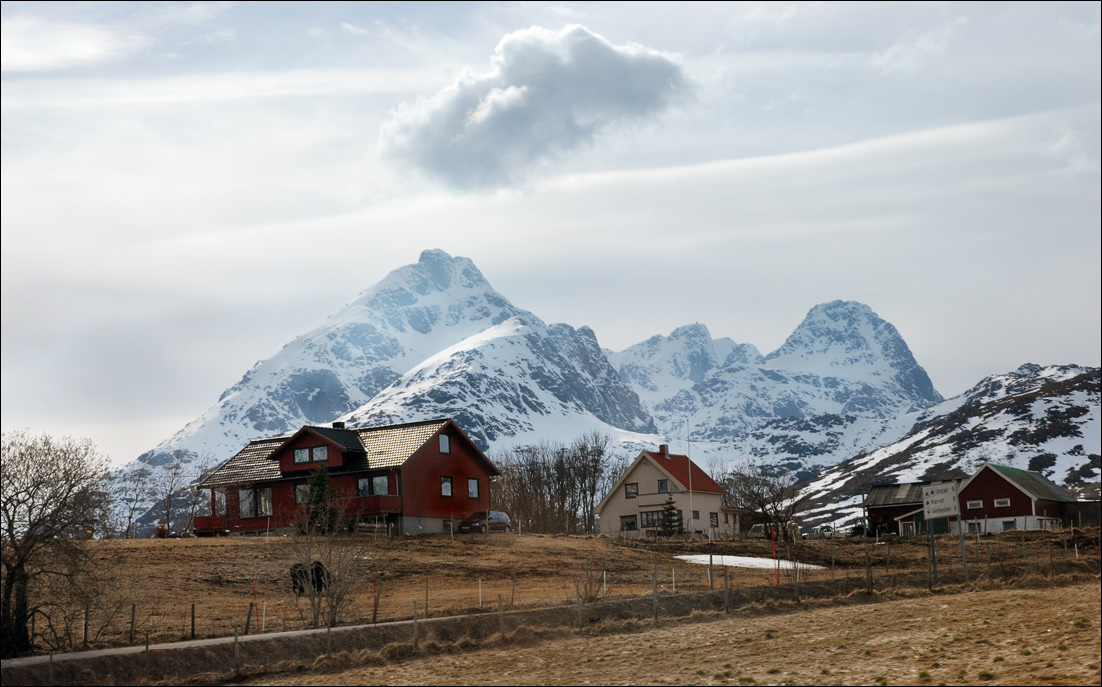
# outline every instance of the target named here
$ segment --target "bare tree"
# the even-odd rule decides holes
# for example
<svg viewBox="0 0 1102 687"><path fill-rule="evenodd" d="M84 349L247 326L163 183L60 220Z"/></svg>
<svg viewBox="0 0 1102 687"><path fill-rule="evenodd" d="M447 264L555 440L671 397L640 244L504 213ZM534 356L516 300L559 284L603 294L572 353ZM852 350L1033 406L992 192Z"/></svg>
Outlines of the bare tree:
<svg viewBox="0 0 1102 687"><path fill-rule="evenodd" d="M792 531L797 516L805 507L807 499L799 494L798 481L794 472L782 467L748 460L730 470L721 483L729 493L732 506L757 512L768 522L774 525L779 536L789 540L793 538Z"/></svg>
<svg viewBox="0 0 1102 687"><path fill-rule="evenodd" d="M181 493L187 482L185 474L190 454L186 449L177 449L172 452L169 462L159 468L152 480L151 492L155 500L155 508L159 514L159 520L165 536L174 531L174 526L179 524L176 517L180 509L184 507L184 499Z"/></svg>
<svg viewBox="0 0 1102 687"><path fill-rule="evenodd" d="M291 571L293 600L300 615L309 627L336 626L350 606L353 596L363 589L370 577L367 573L372 561L372 542L363 540L350 531L352 522L337 505L342 494L332 486L326 468L320 468L311 475L309 499L302 507L301 517L296 528L298 532L292 543L296 562Z"/></svg>
<svg viewBox="0 0 1102 687"><path fill-rule="evenodd" d="M214 454L208 451L198 455L192 464L197 476L190 486L182 491L179 498L182 502L177 518L176 531L183 533L191 533L196 517L203 514L209 507L203 491L194 486L207 476L214 464Z"/></svg>
<svg viewBox="0 0 1102 687"><path fill-rule="evenodd" d="M88 439L55 438L45 434L35 435L26 430L2 433L2 503L0 509L3 530L0 549L4 574L2 588L2 654L5 658L28 652L32 648L27 624L41 603L31 595L32 587L52 577L64 577L89 565L87 552L81 543L99 530L108 494L102 487L108 464Z"/></svg>
<svg viewBox="0 0 1102 687"><path fill-rule="evenodd" d="M546 533L592 533L595 527L594 518L597 503L618 475L624 463L611 450L612 438L598 432L591 432L577 438L569 445L551 442L508 450L496 459L503 472L495 491L497 506L508 512L522 531Z"/></svg>
<svg viewBox="0 0 1102 687"><path fill-rule="evenodd" d="M153 470L147 465L141 464L135 467L112 474L109 479L118 485L114 490L120 509L120 514L123 520L120 529L124 538L135 538L137 531L137 519L148 507L152 494L152 488Z"/></svg>

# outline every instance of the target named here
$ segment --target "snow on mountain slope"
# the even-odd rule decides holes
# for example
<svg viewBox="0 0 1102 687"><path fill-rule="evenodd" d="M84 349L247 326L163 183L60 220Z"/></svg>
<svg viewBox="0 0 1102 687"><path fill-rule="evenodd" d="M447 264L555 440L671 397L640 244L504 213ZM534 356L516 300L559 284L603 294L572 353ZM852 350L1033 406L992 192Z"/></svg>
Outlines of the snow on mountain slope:
<svg viewBox="0 0 1102 687"><path fill-rule="evenodd" d="M450 256L441 250L423 251L418 262L395 270L376 285L363 293L320 326L285 345L277 354L256 364L240 381L222 394L215 405L164 442L137 459L145 465L164 465L176 449L185 450L192 456L210 453L219 462L234 454L250 440L290 431L303 425L325 423L362 405L420 361L481 331L524 313L492 288L470 259Z"/></svg>
<svg viewBox="0 0 1102 687"><path fill-rule="evenodd" d="M987 377L966 393L925 410L907 415L900 421L915 420L912 429L900 440L844 462L821 473L803 492L812 504L813 521L838 517L837 504L848 496L863 494L873 482L909 482L969 475L987 461L1040 472L1057 483L1072 488L1099 481L1102 470L1102 422L1099 417L1101 370L1070 365L1042 367L1027 363L1014 372Z"/></svg>
<svg viewBox="0 0 1102 687"><path fill-rule="evenodd" d="M683 437L686 425L701 452L731 459L748 456L766 457L805 473L899 438L910 427L892 421L902 414L920 410L942 400L894 326L878 317L869 307L855 302L835 301L814 307L781 347L763 358L755 347L725 339L713 340L703 324L678 328L668 337L657 336L609 357L623 379L637 391L662 434Z"/></svg>
<svg viewBox="0 0 1102 687"><path fill-rule="evenodd" d="M654 425L639 403L637 396L620 380L599 349L595 336L587 327L577 330L562 324L548 326L530 314L517 317L475 335L425 360L360 408L341 418L351 426L382 424L443 416L454 417L473 439L485 447L510 443L527 443L522 439L560 439L573 437L593 428L608 432L654 434Z"/></svg>

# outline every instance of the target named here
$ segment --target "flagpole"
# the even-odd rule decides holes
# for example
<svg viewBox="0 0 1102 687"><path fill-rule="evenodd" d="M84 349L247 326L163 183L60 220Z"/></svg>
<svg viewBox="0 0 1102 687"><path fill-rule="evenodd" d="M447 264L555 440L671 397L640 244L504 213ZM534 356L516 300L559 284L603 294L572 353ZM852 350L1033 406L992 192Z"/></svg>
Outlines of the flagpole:
<svg viewBox="0 0 1102 687"><path fill-rule="evenodd" d="M690 533L691 538L695 534L694 528L693 507L692 470L691 453L691 445L688 421L686 420L685 429L686 427L687 459L687 468L689 475L689 503L690 507L689 511Z"/></svg>

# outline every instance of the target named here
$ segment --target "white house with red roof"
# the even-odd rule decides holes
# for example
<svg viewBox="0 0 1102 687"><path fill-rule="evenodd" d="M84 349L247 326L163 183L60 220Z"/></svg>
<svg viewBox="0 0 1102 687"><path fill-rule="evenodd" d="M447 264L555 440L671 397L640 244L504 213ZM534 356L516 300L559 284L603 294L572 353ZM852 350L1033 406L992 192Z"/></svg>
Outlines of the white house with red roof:
<svg viewBox="0 0 1102 687"><path fill-rule="evenodd" d="M670 454L668 445L662 444L657 452L643 450L596 508L600 518L600 534L627 537L655 536L660 528L662 515L667 500L672 497L677 507L685 531L701 534L710 538L731 537L735 532L735 524L722 507L723 489L686 455Z"/></svg>

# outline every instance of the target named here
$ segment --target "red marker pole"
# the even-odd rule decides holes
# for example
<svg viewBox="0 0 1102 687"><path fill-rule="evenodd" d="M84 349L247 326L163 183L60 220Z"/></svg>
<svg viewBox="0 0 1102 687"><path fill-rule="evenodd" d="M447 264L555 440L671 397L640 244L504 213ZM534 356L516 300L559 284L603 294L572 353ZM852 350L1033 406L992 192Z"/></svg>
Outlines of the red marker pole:
<svg viewBox="0 0 1102 687"><path fill-rule="evenodd" d="M773 553L775 572L775 584L779 585L779 568L776 551L776 529L772 527L770 528L771 536Z"/></svg>

